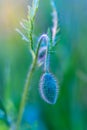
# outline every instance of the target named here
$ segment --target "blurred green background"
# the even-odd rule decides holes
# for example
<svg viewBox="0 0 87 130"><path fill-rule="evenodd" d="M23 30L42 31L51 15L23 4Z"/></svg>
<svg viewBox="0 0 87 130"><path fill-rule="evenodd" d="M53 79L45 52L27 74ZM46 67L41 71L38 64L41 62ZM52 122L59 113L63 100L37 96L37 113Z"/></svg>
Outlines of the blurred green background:
<svg viewBox="0 0 87 130"><path fill-rule="evenodd" d="M52 72L57 78L60 88L60 90L57 102L55 105L50 105L44 102L41 98L38 90L40 77L43 72L41 68L37 69L36 70L32 79L31 85L28 96L27 101L27 105L26 105L21 126L21 130L87 130L87 1L85 0L55 0L56 5L59 17L59 23L61 31L60 32L60 36L61 38L60 43L56 49L55 53L51 55L51 66L50 68ZM19 106L28 69L31 63L31 54L30 54L26 44L21 38L19 34L15 30L16 27L20 28L19 22L20 22L22 18L26 18L27 14L27 5L32 3L28 0L0 0L0 130L10 130L9 126L12 124L12 130L14 130L14 123L10 123L16 120L17 115L19 108ZM51 12L52 10L50 4L50 0L40 0L40 4L38 12L36 19L35 28L35 33L37 37L46 32L49 26L52 27L52 19Z"/></svg>

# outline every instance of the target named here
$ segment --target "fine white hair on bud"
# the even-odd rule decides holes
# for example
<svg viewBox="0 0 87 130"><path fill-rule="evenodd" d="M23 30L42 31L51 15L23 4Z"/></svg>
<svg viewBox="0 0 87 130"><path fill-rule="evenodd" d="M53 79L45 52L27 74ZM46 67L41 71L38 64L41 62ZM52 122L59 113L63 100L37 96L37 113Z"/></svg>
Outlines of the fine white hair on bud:
<svg viewBox="0 0 87 130"><path fill-rule="evenodd" d="M39 42L42 42L43 40L47 43L49 39L47 34L42 34L39 39Z"/></svg>
<svg viewBox="0 0 87 130"><path fill-rule="evenodd" d="M38 64L39 66L43 65L46 57L46 51L47 47L45 46L44 46L40 48L38 56Z"/></svg>
<svg viewBox="0 0 87 130"><path fill-rule="evenodd" d="M40 87L39 88L41 96L43 99L45 101L50 104L55 104L57 100L59 87L57 84L57 82L55 78L51 73L47 72L45 72L42 76L40 82Z"/></svg>
<svg viewBox="0 0 87 130"><path fill-rule="evenodd" d="M47 46L49 39L48 35L46 34L42 34L40 37L38 42L40 43L40 47L38 55L38 63L37 61L38 65L39 66L40 66L44 64L46 57Z"/></svg>

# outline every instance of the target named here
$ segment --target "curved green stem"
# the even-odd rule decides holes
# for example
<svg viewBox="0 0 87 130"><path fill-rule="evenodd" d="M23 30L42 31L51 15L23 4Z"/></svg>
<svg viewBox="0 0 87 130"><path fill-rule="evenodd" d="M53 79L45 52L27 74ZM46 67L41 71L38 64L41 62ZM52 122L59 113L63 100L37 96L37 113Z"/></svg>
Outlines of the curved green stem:
<svg viewBox="0 0 87 130"><path fill-rule="evenodd" d="M25 84L22 98L20 105L20 107L18 117L16 126L16 130L19 130L20 128L20 124L22 119L23 111L24 113L24 108L26 103L26 99L27 97L30 84L32 76L36 67L38 55L39 50L40 46L41 43L44 37L40 37L36 51L35 55L35 59L34 57L33 62L30 69L29 70L27 77L26 83Z"/></svg>
<svg viewBox="0 0 87 130"><path fill-rule="evenodd" d="M30 39L29 42L30 42L29 45L29 49L32 55L33 59L35 58L35 54L33 46L33 28L34 24L33 26L33 20L30 20L30 30L31 30L28 35L29 39Z"/></svg>
<svg viewBox="0 0 87 130"><path fill-rule="evenodd" d="M50 51L49 47L50 49L49 38L47 36L46 43L47 45L46 54L44 66L44 70L45 72L49 72L49 68L50 56Z"/></svg>
<svg viewBox="0 0 87 130"><path fill-rule="evenodd" d="M18 116L17 125L16 130L19 130L20 125L23 113L26 102L26 100L28 93L29 88L31 79L32 77L32 75L35 69L36 65L36 58L32 64L31 68L28 73L26 83L25 82L24 90L21 102Z"/></svg>

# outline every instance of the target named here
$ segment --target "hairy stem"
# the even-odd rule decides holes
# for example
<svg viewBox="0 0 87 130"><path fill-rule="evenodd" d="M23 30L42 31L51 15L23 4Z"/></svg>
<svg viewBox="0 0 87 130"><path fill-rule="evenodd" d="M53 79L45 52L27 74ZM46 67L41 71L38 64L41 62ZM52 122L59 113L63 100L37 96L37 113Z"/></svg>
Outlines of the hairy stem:
<svg viewBox="0 0 87 130"><path fill-rule="evenodd" d="M47 45L46 54L44 66L44 71L49 72L49 67L50 55L50 49L49 48L50 46L49 41L50 43L49 38L47 35L46 42L46 47Z"/></svg>
<svg viewBox="0 0 87 130"><path fill-rule="evenodd" d="M41 37L38 42L38 45L36 50L35 57L33 60L33 62L30 69L29 70L26 81L24 88L22 99L20 105L20 107L18 117L16 126L16 130L19 130L20 128L20 124L22 119L23 111L24 113L24 108L26 103L26 99L29 91L28 92L30 84L32 76L36 67L38 55L39 50L41 42L42 42L43 38L44 37Z"/></svg>
<svg viewBox="0 0 87 130"><path fill-rule="evenodd" d="M20 125L23 113L26 102L26 100L28 93L29 88L31 79L32 77L32 75L35 69L36 64L36 60L34 60L34 62L32 64L31 68L28 73L26 82L24 88L23 94L20 106L18 117L17 123L17 127L16 130L19 130Z"/></svg>
<svg viewBox="0 0 87 130"><path fill-rule="evenodd" d="M30 29L31 30L29 36L30 42L30 46L33 51L33 35L32 37L33 31L33 22L34 21L30 20L30 26L31 24Z"/></svg>
<svg viewBox="0 0 87 130"><path fill-rule="evenodd" d="M30 40L30 42L29 49L32 55L32 56L34 60L35 56L33 45L33 21L31 19L30 23L31 27L30 25L30 30L31 30L28 35L30 36L28 36Z"/></svg>

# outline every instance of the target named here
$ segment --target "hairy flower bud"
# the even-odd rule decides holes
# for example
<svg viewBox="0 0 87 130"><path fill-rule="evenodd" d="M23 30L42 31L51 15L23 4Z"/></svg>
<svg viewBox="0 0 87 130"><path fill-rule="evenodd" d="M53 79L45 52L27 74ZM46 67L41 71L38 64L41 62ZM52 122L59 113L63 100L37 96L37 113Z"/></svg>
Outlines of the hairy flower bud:
<svg viewBox="0 0 87 130"><path fill-rule="evenodd" d="M58 88L57 83L55 78L51 73L47 72L45 72L42 76L40 82L40 89L39 87L41 96L47 103L51 104L55 104L57 99L58 93Z"/></svg>
<svg viewBox="0 0 87 130"><path fill-rule="evenodd" d="M41 47L39 51L38 58L38 64L39 66L43 65L46 57L46 51L47 47L45 46L46 47Z"/></svg>

